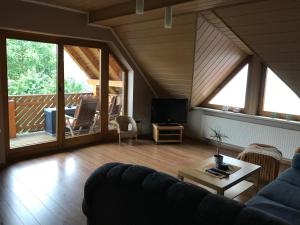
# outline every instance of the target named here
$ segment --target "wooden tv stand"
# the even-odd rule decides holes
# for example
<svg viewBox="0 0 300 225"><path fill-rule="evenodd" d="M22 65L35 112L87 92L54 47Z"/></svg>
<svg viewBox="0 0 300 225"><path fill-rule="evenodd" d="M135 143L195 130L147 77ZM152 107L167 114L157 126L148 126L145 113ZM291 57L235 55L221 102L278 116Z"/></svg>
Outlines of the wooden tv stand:
<svg viewBox="0 0 300 225"><path fill-rule="evenodd" d="M156 144L161 143L181 143L182 141L182 136L184 127L183 126L179 124L169 125L162 125L155 123L152 124L153 130L153 138L156 143Z"/></svg>

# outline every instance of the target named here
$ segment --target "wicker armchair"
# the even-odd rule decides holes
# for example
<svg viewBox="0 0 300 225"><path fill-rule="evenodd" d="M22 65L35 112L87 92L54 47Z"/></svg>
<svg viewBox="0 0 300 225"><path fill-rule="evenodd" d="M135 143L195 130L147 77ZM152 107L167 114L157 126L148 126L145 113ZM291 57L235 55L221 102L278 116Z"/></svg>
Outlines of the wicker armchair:
<svg viewBox="0 0 300 225"><path fill-rule="evenodd" d="M272 146L263 144L259 144L255 143L256 144L250 144L243 152L239 154L238 158L241 160L251 163L256 164L261 166L260 175L260 184L264 184L268 183L272 181L278 176L280 164L280 161L282 157L282 153L276 148Z"/></svg>
<svg viewBox="0 0 300 225"><path fill-rule="evenodd" d="M121 144L121 139L124 138L135 138L137 144L137 136L138 132L137 127L135 120L131 117L127 116L118 116L115 120L115 125L116 125L119 137L119 144Z"/></svg>

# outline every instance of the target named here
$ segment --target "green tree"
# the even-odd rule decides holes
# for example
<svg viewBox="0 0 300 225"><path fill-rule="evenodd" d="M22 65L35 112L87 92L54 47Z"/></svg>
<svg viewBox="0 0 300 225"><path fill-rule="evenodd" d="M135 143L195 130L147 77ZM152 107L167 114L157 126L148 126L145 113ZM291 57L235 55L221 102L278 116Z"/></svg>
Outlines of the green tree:
<svg viewBox="0 0 300 225"><path fill-rule="evenodd" d="M57 58L56 45L52 44L20 40L12 39L7 39L7 63L8 73L9 89L8 94L11 95L38 94L52 94L56 93ZM65 79L65 89L66 93L74 93L83 91L83 85L72 79Z"/></svg>

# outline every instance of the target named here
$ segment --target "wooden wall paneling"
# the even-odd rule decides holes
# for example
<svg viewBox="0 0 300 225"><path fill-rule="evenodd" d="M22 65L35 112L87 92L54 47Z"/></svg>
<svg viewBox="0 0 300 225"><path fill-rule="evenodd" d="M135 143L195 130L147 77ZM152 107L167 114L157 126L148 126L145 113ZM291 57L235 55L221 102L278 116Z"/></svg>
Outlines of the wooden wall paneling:
<svg viewBox="0 0 300 225"><path fill-rule="evenodd" d="M300 44L299 40L300 36L300 2L298 1L288 0L283 2L279 0L266 0L245 5L241 5L217 9L215 11L218 17L220 17L228 27L254 51L264 62L267 65L300 97L300 80L299 76L300 68L299 60L300 56Z"/></svg>
<svg viewBox="0 0 300 225"><path fill-rule="evenodd" d="M246 56L236 67L235 65L231 72L227 75L225 79L222 79L220 84L212 89L214 91L202 102L204 103L200 104L206 107L213 108L217 109L222 110L222 106L218 105L209 104L210 100L221 90L225 87L236 74L248 63L250 63L251 56ZM246 111L243 108L242 112Z"/></svg>
<svg viewBox="0 0 300 225"><path fill-rule="evenodd" d="M253 53L246 44L245 44L231 31L219 17L215 15L215 13L211 10L206 10L208 11L203 11L199 13L210 23L220 31L227 37L239 48L249 55L253 54Z"/></svg>
<svg viewBox="0 0 300 225"><path fill-rule="evenodd" d="M196 22L197 14L191 14L187 15L177 16L173 18L173 29L163 29L163 19L145 22L140 24L128 24L115 27L117 33L121 40L137 61L141 67L147 74L160 97L183 97L190 98L191 92L195 38Z"/></svg>
<svg viewBox="0 0 300 225"><path fill-rule="evenodd" d="M199 106L224 80L245 58L247 54L236 46L230 39L211 24L199 13L197 24L197 32L194 65L194 72L192 90L191 106Z"/></svg>

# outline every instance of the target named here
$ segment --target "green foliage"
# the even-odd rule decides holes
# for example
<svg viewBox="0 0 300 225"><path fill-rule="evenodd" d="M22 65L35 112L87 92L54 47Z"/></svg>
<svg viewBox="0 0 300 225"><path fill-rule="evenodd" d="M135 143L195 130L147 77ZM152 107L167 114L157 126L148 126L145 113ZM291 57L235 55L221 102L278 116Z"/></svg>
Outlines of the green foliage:
<svg viewBox="0 0 300 225"><path fill-rule="evenodd" d="M68 78L66 79L65 80L65 93L69 93L67 94L74 93L79 93L83 91L83 85L80 83L79 83L73 79L69 78Z"/></svg>
<svg viewBox="0 0 300 225"><path fill-rule="evenodd" d="M7 39L7 62L9 89L9 95L43 94L56 94L57 58L56 45L54 44L27 41L11 39ZM70 93L83 92L83 85L72 79L65 79L65 92Z"/></svg>

